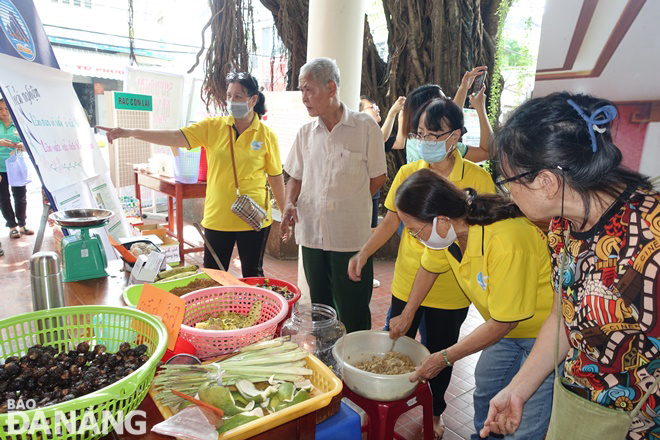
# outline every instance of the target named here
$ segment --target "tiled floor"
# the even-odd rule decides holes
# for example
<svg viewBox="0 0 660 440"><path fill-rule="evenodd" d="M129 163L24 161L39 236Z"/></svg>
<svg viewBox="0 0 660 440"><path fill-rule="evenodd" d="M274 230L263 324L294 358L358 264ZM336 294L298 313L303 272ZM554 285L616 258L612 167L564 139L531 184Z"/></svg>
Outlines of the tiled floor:
<svg viewBox="0 0 660 440"><path fill-rule="evenodd" d="M7 228L3 228L0 234L0 242L5 252L5 256L0 258L0 282L4 286L0 297L9 304L9 309L20 311L31 310L30 286L28 261L31 255L35 236L25 237L18 240L9 240ZM446 394L446 398L448 406L443 416L447 429L444 436L445 440L469 439L474 430L472 423L474 413L472 395L474 388L474 369L479 356L476 354L456 362L451 383ZM394 266L394 261L378 261L374 263L375 276L382 283L379 288L374 289L371 304L373 329L382 329L389 306L391 285ZM266 256L264 263L264 269L266 276L297 282L297 261L282 261ZM421 409L415 409L404 415L398 420L396 431L407 439L421 439ZM31 188L29 194L28 225L36 230L41 211L41 207L38 189ZM462 338L483 322L476 309L471 308L461 331ZM44 250L54 249L52 230L47 228ZM240 275L239 259L234 255L230 271L236 275ZM187 237L199 237L192 226L186 226L185 233ZM190 255L192 261L201 264L201 254Z"/></svg>

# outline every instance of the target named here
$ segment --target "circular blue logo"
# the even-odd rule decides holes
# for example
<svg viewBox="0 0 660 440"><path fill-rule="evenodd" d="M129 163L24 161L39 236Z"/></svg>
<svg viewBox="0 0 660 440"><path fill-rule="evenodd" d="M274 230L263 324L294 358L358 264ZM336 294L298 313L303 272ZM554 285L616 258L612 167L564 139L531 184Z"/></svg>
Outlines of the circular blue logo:
<svg viewBox="0 0 660 440"><path fill-rule="evenodd" d="M0 25L8 40L21 57L29 61L33 61L36 56L36 49L33 38L25 21L11 0L0 0Z"/></svg>

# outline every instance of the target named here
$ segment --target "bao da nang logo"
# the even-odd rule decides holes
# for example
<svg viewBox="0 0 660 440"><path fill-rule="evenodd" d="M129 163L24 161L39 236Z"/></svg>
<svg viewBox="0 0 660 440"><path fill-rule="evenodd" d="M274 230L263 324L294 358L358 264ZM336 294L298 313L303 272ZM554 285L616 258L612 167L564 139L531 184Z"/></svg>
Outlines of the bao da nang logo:
<svg viewBox="0 0 660 440"><path fill-rule="evenodd" d="M11 0L0 0L0 25L8 40L21 57L29 61L33 61L36 56L36 49L33 38L25 21Z"/></svg>

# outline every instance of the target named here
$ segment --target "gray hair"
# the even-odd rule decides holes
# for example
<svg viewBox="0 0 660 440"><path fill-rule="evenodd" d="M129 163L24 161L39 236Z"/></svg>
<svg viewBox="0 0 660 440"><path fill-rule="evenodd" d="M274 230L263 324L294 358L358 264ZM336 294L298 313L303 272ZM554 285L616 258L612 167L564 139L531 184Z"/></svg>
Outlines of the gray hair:
<svg viewBox="0 0 660 440"><path fill-rule="evenodd" d="M314 81L321 85L325 85L329 82L332 81L336 83L338 88L340 84L340 72L335 60L325 57L319 57L321 58L316 58L309 61L300 68L300 76L305 76L310 75Z"/></svg>

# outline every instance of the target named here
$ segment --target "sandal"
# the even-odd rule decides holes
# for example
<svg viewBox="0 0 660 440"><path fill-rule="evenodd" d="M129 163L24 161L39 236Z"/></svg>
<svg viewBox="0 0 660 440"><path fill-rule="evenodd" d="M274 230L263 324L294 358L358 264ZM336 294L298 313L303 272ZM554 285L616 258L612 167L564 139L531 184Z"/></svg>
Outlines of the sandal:
<svg viewBox="0 0 660 440"><path fill-rule="evenodd" d="M16 229L12 229L10 232L10 237L14 239L17 239L21 237L21 236L20 232Z"/></svg>
<svg viewBox="0 0 660 440"><path fill-rule="evenodd" d="M34 231L26 227L22 227L21 229L21 233L22 235L26 235L31 236L29 235L34 235Z"/></svg>
<svg viewBox="0 0 660 440"><path fill-rule="evenodd" d="M439 440L443 438L445 430L445 426L442 420L441 416L434 416L434 422L433 420L434 430L434 434L433 436L434 440Z"/></svg>

